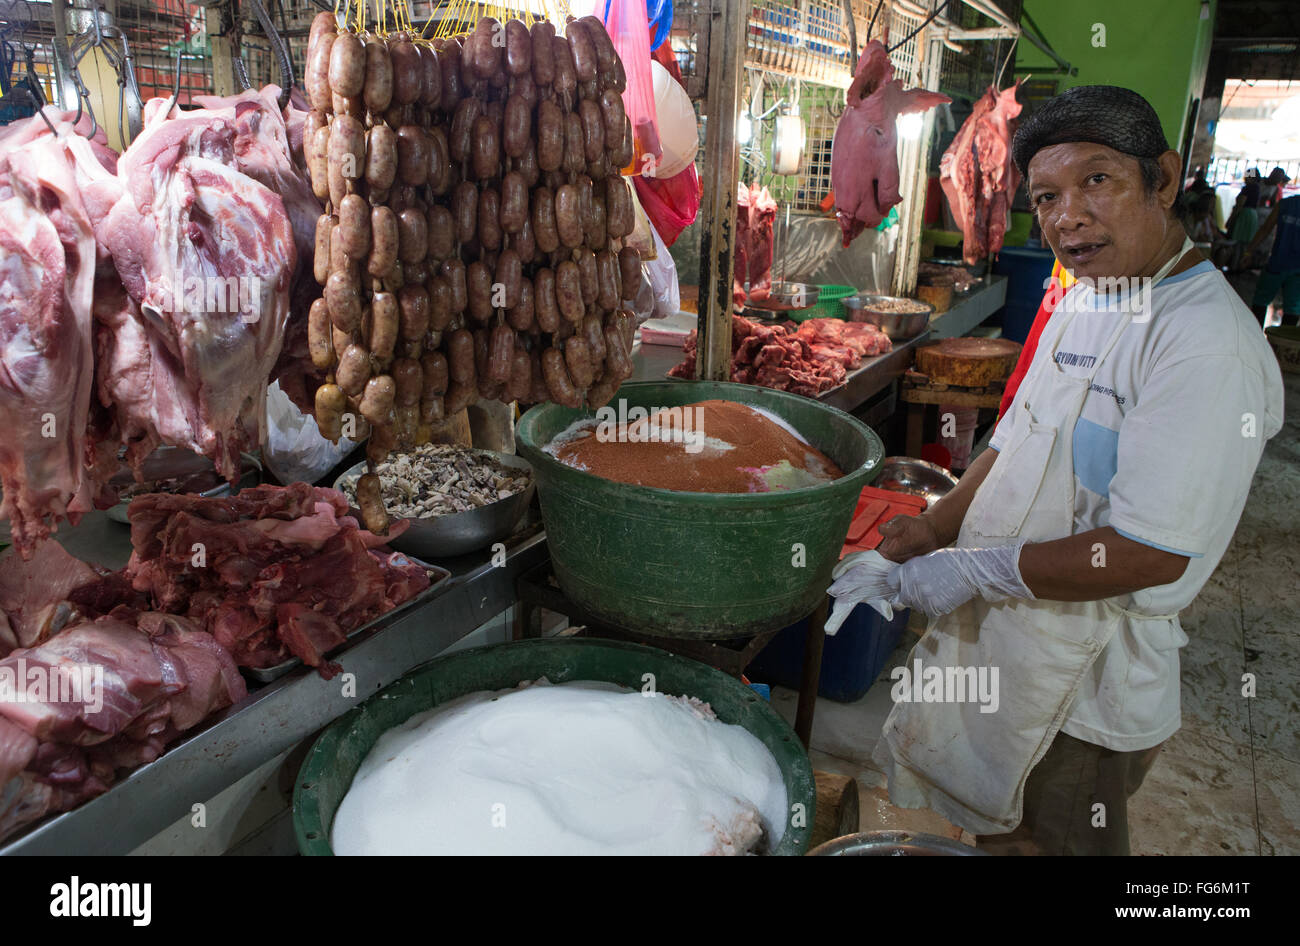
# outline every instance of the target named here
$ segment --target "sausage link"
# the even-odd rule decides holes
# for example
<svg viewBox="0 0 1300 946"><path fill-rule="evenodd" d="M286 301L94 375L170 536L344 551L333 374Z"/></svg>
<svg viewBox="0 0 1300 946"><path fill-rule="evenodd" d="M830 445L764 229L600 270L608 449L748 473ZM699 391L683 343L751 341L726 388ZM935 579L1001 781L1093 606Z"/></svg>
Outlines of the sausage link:
<svg viewBox="0 0 1300 946"><path fill-rule="evenodd" d="M438 54L430 45L416 44L417 57L421 67L422 77L420 104L427 110L437 109L441 105L442 91L442 75Z"/></svg>
<svg viewBox="0 0 1300 946"><path fill-rule="evenodd" d="M521 95L513 94L505 101L503 117L502 146L506 155L516 158L522 156L531 138L531 110L527 102Z"/></svg>
<svg viewBox="0 0 1300 946"><path fill-rule="evenodd" d="M576 89L577 79L572 54L568 41L562 36L554 36L551 43L554 61L554 78L552 86L558 98L566 104L572 101Z"/></svg>
<svg viewBox="0 0 1300 946"><path fill-rule="evenodd" d="M599 75L613 70L615 61L619 58L616 50L603 22L598 18L592 15L580 17L580 22L586 27L592 44L596 60L596 68Z"/></svg>
<svg viewBox="0 0 1300 946"><path fill-rule="evenodd" d="M564 160L565 139L564 116L559 106L551 99L543 99L538 103L537 112L536 151L538 168L542 171L554 171L560 169Z"/></svg>
<svg viewBox="0 0 1300 946"><path fill-rule="evenodd" d="M471 167L474 177L481 180L497 177L499 169L501 156L496 125L488 115L479 115L472 124Z"/></svg>
<svg viewBox="0 0 1300 946"><path fill-rule="evenodd" d="M393 86L393 68L386 42L382 38L372 37L365 45L365 75L363 91L363 99L367 108L374 114L380 114L388 108L392 100Z"/></svg>
<svg viewBox="0 0 1300 946"><path fill-rule="evenodd" d="M528 217L528 191L522 175L515 171L510 171L503 176L500 188L500 227L506 233L519 233Z"/></svg>
<svg viewBox="0 0 1300 946"><path fill-rule="evenodd" d="M466 279L469 304L468 311L471 318L480 323L489 322L494 310L492 304L492 273L482 260L471 263L467 268Z"/></svg>
<svg viewBox="0 0 1300 946"><path fill-rule="evenodd" d="M388 125L381 122L373 126L367 134L367 157L364 176L373 198L379 194L385 194L395 181L398 169L399 157L397 135Z"/></svg>
<svg viewBox="0 0 1300 946"><path fill-rule="evenodd" d="M423 386L423 396L441 396L446 392L449 382L448 363L447 358L441 351L431 351L425 353L421 358Z"/></svg>
<svg viewBox="0 0 1300 946"><path fill-rule="evenodd" d="M603 248L607 246L608 242L606 206L604 196L604 187L593 193L590 210L585 220L585 232L587 244L593 248Z"/></svg>
<svg viewBox="0 0 1300 946"><path fill-rule="evenodd" d="M600 365L606 359L607 349L602 320L598 314L590 314L584 319L580 336L586 339L590 352L590 360L593 368Z"/></svg>
<svg viewBox="0 0 1300 946"><path fill-rule="evenodd" d="M321 214L318 218L315 231L315 250L313 260L313 275L318 284L323 285L327 279L330 271L330 246L333 229L338 225L338 217L328 214Z"/></svg>
<svg viewBox="0 0 1300 946"><path fill-rule="evenodd" d="M330 126L330 134L328 148L328 159L332 170L337 165L340 176L347 180L356 180L363 175L365 164L365 129L359 120L349 115L336 115Z"/></svg>
<svg viewBox="0 0 1300 946"><path fill-rule="evenodd" d="M560 187L555 196L555 216L556 228L560 242L567 247L577 247L582 243L583 235L580 201L580 194L576 186L567 184ZM538 237L539 245L545 248L540 239L540 227Z"/></svg>
<svg viewBox="0 0 1300 946"><path fill-rule="evenodd" d="M586 162L582 120L577 112L569 112L564 114L564 153L562 163L562 169L574 174L584 171Z"/></svg>
<svg viewBox="0 0 1300 946"><path fill-rule="evenodd" d="M429 167L427 177L427 184L431 193L435 196L442 196L451 189L454 178L446 132L441 126L433 126L427 130L429 142Z"/></svg>
<svg viewBox="0 0 1300 946"><path fill-rule="evenodd" d="M342 269L331 273L326 282L323 296L328 307L332 323L344 332L353 332L359 327L361 318L361 300L357 285L349 272Z"/></svg>
<svg viewBox="0 0 1300 946"><path fill-rule="evenodd" d="M327 383L319 386L315 394L315 406L314 415L320 432L326 439L337 442L341 435L342 414L347 409L347 397L337 384Z"/></svg>
<svg viewBox="0 0 1300 946"><path fill-rule="evenodd" d="M599 107L601 111L604 134L605 146L610 150L612 159L613 153L621 143L624 130L626 115L622 97L611 89L606 89L601 94L599 100Z"/></svg>
<svg viewBox="0 0 1300 946"><path fill-rule="evenodd" d="M477 232L478 210L478 190L472 182L462 181L456 186L452 196L451 212L455 225L455 238L458 243L465 244L473 240Z"/></svg>
<svg viewBox="0 0 1300 946"><path fill-rule="evenodd" d="M503 308L513 308L519 304L521 285L523 280L522 271L522 264L518 254L514 249L507 248L502 250L498 258L495 271L495 283L503 288Z"/></svg>
<svg viewBox="0 0 1300 946"><path fill-rule="evenodd" d="M576 77L579 82L587 82L597 79L597 60L592 41L585 24L579 19L566 24L566 36L573 58Z"/></svg>
<svg viewBox="0 0 1300 946"><path fill-rule="evenodd" d="M414 208L408 208L401 211L398 216L399 246L399 259L404 263L415 263L424 261L427 254L427 221L424 213Z"/></svg>
<svg viewBox="0 0 1300 946"><path fill-rule="evenodd" d="M438 53L441 76L441 98L440 107L443 112L452 113L465 93L460 66L461 46L453 39L435 41L434 47Z"/></svg>
<svg viewBox="0 0 1300 946"><path fill-rule="evenodd" d="M389 206L376 206L371 209L371 221L372 247L366 271L375 278L385 278L392 270L398 259L399 245L399 226L397 216Z"/></svg>
<svg viewBox="0 0 1300 946"><path fill-rule="evenodd" d="M584 389L588 388L594 380L594 368L591 358L591 352L590 347L584 335L578 334L568 339L564 345L565 363L575 386Z"/></svg>
<svg viewBox="0 0 1300 946"><path fill-rule="evenodd" d="M371 322L369 334L368 345L372 359L376 365L385 366L391 362L400 330L400 315L396 296L390 292L377 292L373 295L371 307Z"/></svg>
<svg viewBox="0 0 1300 946"><path fill-rule="evenodd" d="M532 44L528 29L521 20L512 19L505 22L505 65L507 73L512 76L521 76L531 72L532 64Z"/></svg>
<svg viewBox="0 0 1300 946"><path fill-rule="evenodd" d="M398 166L398 178L403 184L415 187L423 186L426 181L430 165L430 143L424 130L417 125L403 125L396 131Z"/></svg>
<svg viewBox="0 0 1300 946"><path fill-rule="evenodd" d="M318 298L310 305L308 321L308 347L313 366L320 371L325 371L332 367L336 360L332 337L332 324L328 306L324 298Z"/></svg>
<svg viewBox="0 0 1300 946"><path fill-rule="evenodd" d="M504 26L494 17L486 16L479 19L473 36L478 37L478 42L473 46L474 54L472 62L475 74L482 79L489 79L501 71L505 48Z"/></svg>
<svg viewBox="0 0 1300 946"><path fill-rule="evenodd" d="M423 92L423 71L414 45L406 39L400 39L394 42L390 39L388 47L393 75L392 104L396 106L409 105L419 100Z"/></svg>
<svg viewBox="0 0 1300 946"><path fill-rule="evenodd" d="M554 58L552 43L555 36L555 26L546 20L539 20L531 26L532 52L532 78L539 90L544 90L551 87L555 79Z"/></svg>
<svg viewBox="0 0 1300 946"><path fill-rule="evenodd" d="M502 232L500 220L500 196L496 189L489 187L479 191L477 209L477 234L480 245L485 250L494 251L500 248L502 241Z"/></svg>
<svg viewBox="0 0 1300 946"><path fill-rule="evenodd" d="M598 291L598 276L595 256L589 248L580 245L574 252L575 262L578 266L582 299L585 305L590 307L596 302Z"/></svg>
<svg viewBox="0 0 1300 946"><path fill-rule="evenodd" d="M420 362L410 358L402 358L395 360L390 372L396 388L395 403L398 407L410 407L419 403L423 392L423 374Z"/></svg>
<svg viewBox="0 0 1300 946"><path fill-rule="evenodd" d="M310 49L305 66L304 83L312 109L327 112L332 111L332 92L329 79L329 72L332 50L337 38L337 33L322 30L315 43ZM315 20L312 29L317 29Z"/></svg>
<svg viewBox="0 0 1300 946"><path fill-rule="evenodd" d="M506 387L506 395L511 401L527 402L530 395L532 384L532 365L529 353L523 346L516 341L511 356L509 377Z"/></svg>
<svg viewBox="0 0 1300 946"><path fill-rule="evenodd" d="M338 33L331 49L328 74L332 93L348 98L357 96L363 91L366 75L366 52L359 36L351 32Z"/></svg>
<svg viewBox="0 0 1300 946"><path fill-rule="evenodd" d="M635 298L641 279L641 266L639 253L633 248L624 246L618 253L618 262L621 296L622 300L630 300Z"/></svg>
<svg viewBox="0 0 1300 946"><path fill-rule="evenodd" d="M533 277L534 317L538 328L544 333L553 333L560 327L561 319L556 298L556 285L554 272L548 268L540 268Z"/></svg>
<svg viewBox="0 0 1300 946"><path fill-rule="evenodd" d="M586 99L579 101L578 111L583 131L584 156L588 162L594 162L604 157L605 151L605 123L600 106L596 102Z"/></svg>
<svg viewBox="0 0 1300 946"><path fill-rule="evenodd" d="M476 119L482 114L482 103L476 96L463 99L458 103L452 121L448 137L448 141L451 159L458 163L470 160L473 142L471 137Z"/></svg>
<svg viewBox="0 0 1300 946"><path fill-rule="evenodd" d="M581 324L585 314L585 309L583 304L580 272L576 264L571 260L566 260L559 263L555 270L556 300L561 314L566 320L575 324Z"/></svg>
<svg viewBox="0 0 1300 946"><path fill-rule="evenodd" d="M514 330L502 321L493 328L489 342L490 348L488 363L488 379L502 385L510 379L513 357L516 346L516 338Z"/></svg>
<svg viewBox="0 0 1300 946"><path fill-rule="evenodd" d="M538 249L544 253L554 252L559 247L559 236L557 227L555 199L550 189L544 186L535 189L532 194L530 204L534 238Z"/></svg>
<svg viewBox="0 0 1300 946"><path fill-rule="evenodd" d="M464 312L468 305L465 264L457 257L443 262L441 269L441 274L449 288L450 310L454 316Z"/></svg>
<svg viewBox="0 0 1300 946"><path fill-rule="evenodd" d="M358 260L365 258L369 254L371 246L371 237L370 206L364 198L357 194L349 194L343 198L338 210L338 226L331 238L341 239L343 252L351 259Z"/></svg>
<svg viewBox="0 0 1300 946"><path fill-rule="evenodd" d="M602 312L611 312L619 305L621 281L617 258L609 250L601 250L595 257L597 285L597 296L596 303Z"/></svg>
<svg viewBox="0 0 1300 946"><path fill-rule="evenodd" d="M453 314L451 304L451 291L447 280L442 275L435 275L427 282L427 292L429 304L429 330L440 332L446 329L451 322Z"/></svg>
<svg viewBox="0 0 1300 946"><path fill-rule="evenodd" d="M533 404L542 403L551 399L543 370L540 347L535 345L528 353L530 364L531 383L527 398L528 402Z"/></svg>
<svg viewBox="0 0 1300 946"><path fill-rule="evenodd" d="M447 340L447 354L450 376L455 383L474 386L476 379L474 341L472 332L463 328L451 333Z"/></svg>
<svg viewBox="0 0 1300 946"><path fill-rule="evenodd" d="M396 392L396 383L390 375L378 375L367 380L359 407L360 412L372 425L379 427L387 424L393 411Z"/></svg>
<svg viewBox="0 0 1300 946"><path fill-rule="evenodd" d="M519 255L522 263L526 265L534 261L537 251L531 216L526 213L522 226L517 234L513 236L512 244Z"/></svg>
<svg viewBox="0 0 1300 946"><path fill-rule="evenodd" d="M610 141L610 160L615 169L628 170L632 164L634 153L634 140L630 120L625 115L621 134Z"/></svg>
<svg viewBox="0 0 1300 946"><path fill-rule="evenodd" d="M430 326L430 296L424 285L405 285L398 294L398 301L400 322L399 337L405 341L417 341L423 338Z"/></svg>
<svg viewBox="0 0 1300 946"><path fill-rule="evenodd" d="M310 150L310 162L308 166L313 192L317 198L324 200L330 197L329 145L331 134L328 125L317 129L313 137L313 144Z"/></svg>
<svg viewBox="0 0 1300 946"><path fill-rule="evenodd" d="M355 343L348 346L340 358L336 372L337 384L346 394L359 396L363 392L365 384L370 376L370 355L361 345Z"/></svg>
<svg viewBox="0 0 1300 946"><path fill-rule="evenodd" d="M582 400L569 376L564 354L556 348L548 348L541 356L541 363L549 396L555 402L570 408L582 407Z"/></svg>
<svg viewBox="0 0 1300 946"><path fill-rule="evenodd" d="M430 260L439 261L449 258L455 252L455 224L448 208L437 203L429 207L427 214L426 225L428 245L428 256Z"/></svg>
<svg viewBox="0 0 1300 946"><path fill-rule="evenodd" d="M525 333L531 331L535 327L534 310L534 293L532 281L523 276L520 281L517 299L514 305L508 309L506 316L507 320L512 328L519 332Z"/></svg>
<svg viewBox="0 0 1300 946"><path fill-rule="evenodd" d="M606 223L608 234L611 239L620 239L631 233L635 224L630 192L626 181L620 176L612 176L606 180Z"/></svg>

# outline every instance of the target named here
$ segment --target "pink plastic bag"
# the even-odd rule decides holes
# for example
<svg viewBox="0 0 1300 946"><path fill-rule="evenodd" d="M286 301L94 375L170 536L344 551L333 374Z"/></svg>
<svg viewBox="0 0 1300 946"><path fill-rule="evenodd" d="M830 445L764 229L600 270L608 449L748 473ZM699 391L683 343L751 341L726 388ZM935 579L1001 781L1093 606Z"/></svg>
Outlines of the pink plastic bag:
<svg viewBox="0 0 1300 946"><path fill-rule="evenodd" d="M623 96L625 110L632 126L634 138L633 163L621 171L625 174L642 174L655 167L662 154L657 127L653 83L650 67L650 40L646 0L610 0L605 19L606 28L622 61L626 75L626 86Z"/></svg>

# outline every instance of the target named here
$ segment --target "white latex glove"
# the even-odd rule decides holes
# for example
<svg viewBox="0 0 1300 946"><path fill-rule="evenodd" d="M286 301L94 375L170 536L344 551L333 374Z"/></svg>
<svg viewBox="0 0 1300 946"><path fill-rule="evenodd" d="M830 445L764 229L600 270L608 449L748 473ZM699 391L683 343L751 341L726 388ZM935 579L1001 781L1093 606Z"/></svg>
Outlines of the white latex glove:
<svg viewBox="0 0 1300 946"><path fill-rule="evenodd" d="M825 624L825 634L834 635L848 615L859 603L866 601L887 620L893 619L893 609L889 601L900 591L897 577L898 565L884 558L878 551L872 550L851 554L840 561L832 571L833 582L828 591L836 599Z"/></svg>
<svg viewBox="0 0 1300 946"><path fill-rule="evenodd" d="M1010 597L1031 599L1035 597L1024 583L1017 564L1024 541L1016 544L991 548L946 548L909 560L901 565L896 577L898 592L892 602L895 606L919 609L931 618L950 613L977 595L993 602Z"/></svg>

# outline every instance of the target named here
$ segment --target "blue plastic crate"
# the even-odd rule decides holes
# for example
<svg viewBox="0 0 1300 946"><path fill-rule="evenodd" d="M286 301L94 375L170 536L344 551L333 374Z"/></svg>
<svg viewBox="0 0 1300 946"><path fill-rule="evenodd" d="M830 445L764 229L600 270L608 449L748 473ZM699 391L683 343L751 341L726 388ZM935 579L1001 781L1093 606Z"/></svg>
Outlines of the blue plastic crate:
<svg viewBox="0 0 1300 946"><path fill-rule="evenodd" d="M818 695L841 702L855 702L866 693L885 667L907 624L909 613L905 609L888 622L866 604L859 604L848 616L836 634L825 638ZM801 683L807 623L806 619L782 630L758 655L745 671L749 679L797 689Z"/></svg>

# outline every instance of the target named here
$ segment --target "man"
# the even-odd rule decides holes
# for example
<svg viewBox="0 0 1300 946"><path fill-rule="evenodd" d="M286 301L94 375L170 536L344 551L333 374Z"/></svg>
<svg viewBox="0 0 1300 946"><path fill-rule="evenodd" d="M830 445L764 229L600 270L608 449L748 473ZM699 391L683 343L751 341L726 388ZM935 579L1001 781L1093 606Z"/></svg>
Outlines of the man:
<svg viewBox="0 0 1300 946"><path fill-rule="evenodd" d="M1265 323L1268 307L1281 289L1283 295L1282 324L1295 326L1300 320L1300 195L1292 195L1275 203L1269 216L1248 246L1245 255L1247 259L1276 227L1277 233L1268 261L1260 275L1252 301L1252 309L1261 326ZM1275 168L1274 174L1281 173L1280 184L1290 180L1280 168Z"/></svg>
<svg viewBox="0 0 1300 946"><path fill-rule="evenodd" d="M1004 852L1128 854L1127 803L1162 745L1180 726L1178 649L1187 642L1177 619L1215 568L1235 530L1263 444L1282 424L1280 369L1248 310L1218 272L1192 248L1174 213L1180 164L1148 102L1126 88L1077 86L1045 104L1017 130L1012 149L1045 238L1058 259L1080 280L1055 306L1014 403L991 442L953 491L920 516L895 519L881 528L885 559L844 560L830 592L847 600L881 597L928 614L931 626L908 658L954 682L997 667L997 703L977 703L954 686L894 704L876 749L895 805L929 807L978 835L981 846ZM1118 278L1129 291L1106 299L1101 280Z"/></svg>

